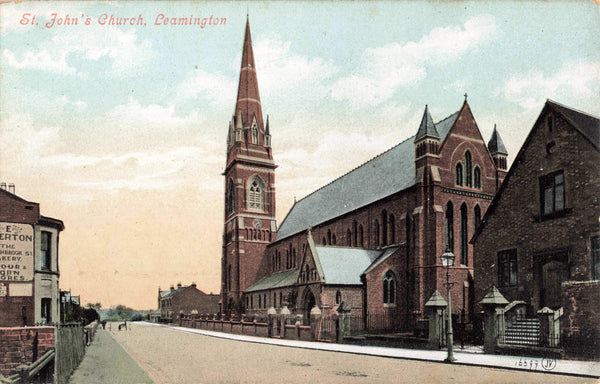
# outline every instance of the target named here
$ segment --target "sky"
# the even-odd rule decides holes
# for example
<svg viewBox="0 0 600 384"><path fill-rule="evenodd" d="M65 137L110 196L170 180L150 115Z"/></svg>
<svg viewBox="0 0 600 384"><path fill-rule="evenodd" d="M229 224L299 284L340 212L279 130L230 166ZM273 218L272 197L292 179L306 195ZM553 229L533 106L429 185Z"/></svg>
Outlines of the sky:
<svg viewBox="0 0 600 384"><path fill-rule="evenodd" d="M122 304L139 309L157 308L157 289L194 282L205 292L219 293L224 181L227 129L235 104L245 23L249 14L263 113L269 115L274 158L277 164L277 217L280 224L295 199L299 199L416 133L426 103L436 123L459 109L466 94L483 138L488 141L495 124L509 152L509 163L514 158L547 98L599 117L600 111L600 5L591 1L512 2L508 1L380 2L213 2L181 1L77 2L1 2L0 7L0 181L15 184L17 196L40 203L42 214L63 220L66 227L60 238L60 287L81 295L83 303ZM163 25L166 19L194 16L207 19L205 26ZM133 20L135 25L109 25L110 17Z"/></svg>

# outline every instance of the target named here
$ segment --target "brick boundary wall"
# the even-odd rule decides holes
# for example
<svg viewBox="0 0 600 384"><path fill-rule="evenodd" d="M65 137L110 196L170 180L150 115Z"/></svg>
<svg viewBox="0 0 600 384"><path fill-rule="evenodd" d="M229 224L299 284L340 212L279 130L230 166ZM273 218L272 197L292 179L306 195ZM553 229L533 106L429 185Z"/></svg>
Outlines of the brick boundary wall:
<svg viewBox="0 0 600 384"><path fill-rule="evenodd" d="M589 360L600 360L600 281L596 281L576 282L568 281L562 283L562 303L564 311L561 321L562 342L564 354L566 358L577 358Z"/></svg>
<svg viewBox="0 0 600 384"><path fill-rule="evenodd" d="M16 367L23 364L28 365L34 362L48 350L54 347L55 342L54 335L54 327L48 326L43 326L39 327L22 327L0 328L0 374L7 376L13 373Z"/></svg>

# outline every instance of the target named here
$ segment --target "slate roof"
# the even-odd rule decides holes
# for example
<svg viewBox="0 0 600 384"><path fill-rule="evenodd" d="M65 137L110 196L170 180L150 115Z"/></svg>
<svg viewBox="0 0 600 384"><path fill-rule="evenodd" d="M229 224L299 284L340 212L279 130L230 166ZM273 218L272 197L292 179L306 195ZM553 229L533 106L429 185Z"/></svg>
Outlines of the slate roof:
<svg viewBox="0 0 600 384"><path fill-rule="evenodd" d="M436 128L430 113L426 104L424 113L416 136L415 141L421 138L427 136L440 138L439 134Z"/></svg>
<svg viewBox="0 0 600 384"><path fill-rule="evenodd" d="M296 283L297 278L298 274L298 269L292 269L294 270L289 270L277 272L270 274L259 280L252 285L246 289L246 292L253 292L282 287L290 286Z"/></svg>
<svg viewBox="0 0 600 384"><path fill-rule="evenodd" d="M508 155L508 153L500 136L497 130L495 125L493 130L492 135L489 142L488 143L488 149L491 155L496 153L501 154Z"/></svg>
<svg viewBox="0 0 600 384"><path fill-rule="evenodd" d="M172 290L160 291L160 294L161 298L165 298L171 296L172 296L185 289L187 287L180 287L180 288Z"/></svg>
<svg viewBox="0 0 600 384"><path fill-rule="evenodd" d="M367 268L385 251L379 250L371 250L359 248L347 247L338 247L316 246L317 254L315 256L319 258L323 270L323 274L322 278L326 284L335 285L362 285L360 277Z"/></svg>
<svg viewBox="0 0 600 384"><path fill-rule="evenodd" d="M295 203L279 227L276 238L280 240L316 225L348 213L405 189L415 184L414 141L415 135L402 142L328 184ZM460 110L434 125L443 142L459 114Z"/></svg>

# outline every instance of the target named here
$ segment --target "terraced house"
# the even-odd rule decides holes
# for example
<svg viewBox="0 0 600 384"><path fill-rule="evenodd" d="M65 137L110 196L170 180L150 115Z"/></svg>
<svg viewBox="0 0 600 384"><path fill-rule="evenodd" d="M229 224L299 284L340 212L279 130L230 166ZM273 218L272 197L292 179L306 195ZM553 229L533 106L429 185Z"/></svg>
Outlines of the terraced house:
<svg viewBox="0 0 600 384"><path fill-rule="evenodd" d="M229 126L225 175L225 217L223 242L221 299L224 312L243 309L248 313L265 313L271 307L278 310L285 306L302 314L307 322L311 311L316 305L324 314L333 311L343 300L356 316L378 316L384 319L385 327L412 331L418 319L424 318L425 303L436 290L443 291L446 275L439 256L448 248L457 255L451 270L453 312L467 323L473 310L473 250L469 242L506 173L506 150L496 129L487 144L483 139L466 97L456 112L435 123L428 105L424 109L422 119L413 136L296 202L278 228L275 217L275 164L271 149L271 127L263 119L249 25L247 22L244 42L236 106Z"/></svg>

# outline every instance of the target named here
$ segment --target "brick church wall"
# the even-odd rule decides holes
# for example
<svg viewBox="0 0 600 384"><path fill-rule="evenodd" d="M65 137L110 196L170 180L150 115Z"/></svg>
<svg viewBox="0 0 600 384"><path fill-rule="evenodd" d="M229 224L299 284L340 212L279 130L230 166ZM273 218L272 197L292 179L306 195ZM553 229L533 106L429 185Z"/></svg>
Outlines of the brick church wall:
<svg viewBox="0 0 600 384"><path fill-rule="evenodd" d="M600 281L576 282L562 282L562 302L564 313L561 319L562 343L566 356L587 359L600 359Z"/></svg>

